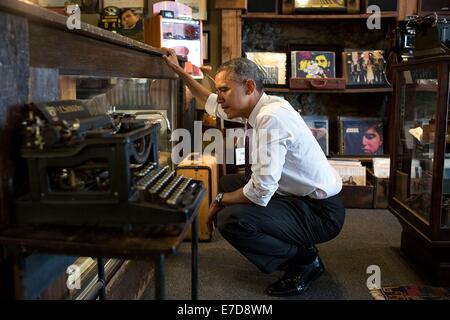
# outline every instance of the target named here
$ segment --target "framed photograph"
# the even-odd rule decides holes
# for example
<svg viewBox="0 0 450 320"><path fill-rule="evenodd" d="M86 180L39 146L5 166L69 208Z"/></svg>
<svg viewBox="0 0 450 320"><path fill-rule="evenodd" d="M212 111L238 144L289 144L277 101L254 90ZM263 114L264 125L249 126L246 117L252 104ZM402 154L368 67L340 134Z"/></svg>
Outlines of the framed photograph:
<svg viewBox="0 0 450 320"><path fill-rule="evenodd" d="M210 59L210 46L209 39L210 31L203 31L202 46L203 58L203 62L204 64L208 64L211 62Z"/></svg>
<svg viewBox="0 0 450 320"><path fill-rule="evenodd" d="M329 121L327 116L307 115L301 116L305 122L312 132L314 136L318 142L325 155L329 155Z"/></svg>
<svg viewBox="0 0 450 320"><path fill-rule="evenodd" d="M336 62L335 53L330 51L291 51L291 78L336 78Z"/></svg>
<svg viewBox="0 0 450 320"><path fill-rule="evenodd" d="M339 129L340 153L343 155L384 155L383 142L383 124L382 119L376 118L341 117L339 119Z"/></svg>
<svg viewBox="0 0 450 320"><path fill-rule="evenodd" d="M286 53L266 52L246 52L245 54L248 59L256 63L260 67L264 74L264 84L272 87L277 86L287 86L287 76L286 69L287 57Z"/></svg>
<svg viewBox="0 0 450 320"><path fill-rule="evenodd" d="M344 68L344 75L348 87L385 87L389 86L386 77L385 69L386 67L386 62L384 58L384 50L372 50L366 51L350 49L345 49L343 54Z"/></svg>
<svg viewBox="0 0 450 320"><path fill-rule="evenodd" d="M125 8L121 10L120 15L121 27L119 33L123 35L138 41L144 42L144 15L143 8Z"/></svg>
<svg viewBox="0 0 450 320"><path fill-rule="evenodd" d="M192 17L193 19L206 21L208 20L207 13L207 0L174 0L177 2L184 4L188 6L192 9Z"/></svg>

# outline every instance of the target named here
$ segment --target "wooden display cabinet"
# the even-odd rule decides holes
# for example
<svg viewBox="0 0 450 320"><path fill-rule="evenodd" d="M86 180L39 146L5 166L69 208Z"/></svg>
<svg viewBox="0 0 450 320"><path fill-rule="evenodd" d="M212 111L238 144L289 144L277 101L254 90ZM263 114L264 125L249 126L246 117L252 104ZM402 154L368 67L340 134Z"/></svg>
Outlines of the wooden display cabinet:
<svg viewBox="0 0 450 320"><path fill-rule="evenodd" d="M412 60L394 67L395 116L392 126L392 140L389 208L399 220L403 228L401 240L401 250L427 274L433 283L442 286L450 286L450 142L448 138L449 100L449 78L450 56L441 56L432 57Z"/></svg>

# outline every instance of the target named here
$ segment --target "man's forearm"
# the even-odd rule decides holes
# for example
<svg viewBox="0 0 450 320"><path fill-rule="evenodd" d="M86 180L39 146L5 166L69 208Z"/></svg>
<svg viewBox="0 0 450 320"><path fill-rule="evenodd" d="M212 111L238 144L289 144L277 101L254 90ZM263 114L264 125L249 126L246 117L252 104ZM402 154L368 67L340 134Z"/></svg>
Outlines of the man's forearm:
<svg viewBox="0 0 450 320"><path fill-rule="evenodd" d="M190 75L184 71L181 67L178 67L175 71L185 83L193 95L199 102L201 105L205 105L208 98L211 93L209 90L208 90L198 82Z"/></svg>
<svg viewBox="0 0 450 320"><path fill-rule="evenodd" d="M247 203L249 204L254 203L248 199L244 194L243 192L243 188L241 188L233 192L228 193L224 193L221 203L225 206L242 203Z"/></svg>

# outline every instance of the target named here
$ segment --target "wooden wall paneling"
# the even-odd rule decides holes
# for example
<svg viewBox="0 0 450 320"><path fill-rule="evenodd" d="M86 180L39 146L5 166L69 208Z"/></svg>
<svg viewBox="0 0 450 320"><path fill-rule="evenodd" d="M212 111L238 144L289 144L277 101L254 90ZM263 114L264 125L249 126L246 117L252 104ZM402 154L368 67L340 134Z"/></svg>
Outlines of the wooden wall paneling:
<svg viewBox="0 0 450 320"><path fill-rule="evenodd" d="M400 21L404 21L406 17L412 15L416 15L418 11L418 1L416 0L399 0L399 13L398 20Z"/></svg>
<svg viewBox="0 0 450 320"><path fill-rule="evenodd" d="M16 169L16 161L19 155L19 133L21 113L24 104L28 101L29 65L28 27L26 19L0 12L0 71L2 75L0 78L0 143L1 147L0 160L0 224L4 224L8 223L14 190L14 177Z"/></svg>
<svg viewBox="0 0 450 320"><path fill-rule="evenodd" d="M223 63L231 59L241 57L242 52L241 47L242 49L241 41L242 43L242 29L241 10L235 10L223 9L222 12L222 64Z"/></svg>
<svg viewBox="0 0 450 320"><path fill-rule="evenodd" d="M55 101L59 99L59 73L57 69L39 68L30 68L29 96L29 102L37 103L51 101Z"/></svg>
<svg viewBox="0 0 450 320"><path fill-rule="evenodd" d="M247 7L247 0L216 0L215 8L218 9L246 9Z"/></svg>
<svg viewBox="0 0 450 320"><path fill-rule="evenodd" d="M59 99L62 100L73 100L77 99L76 84L76 79L70 76L60 76L59 79Z"/></svg>

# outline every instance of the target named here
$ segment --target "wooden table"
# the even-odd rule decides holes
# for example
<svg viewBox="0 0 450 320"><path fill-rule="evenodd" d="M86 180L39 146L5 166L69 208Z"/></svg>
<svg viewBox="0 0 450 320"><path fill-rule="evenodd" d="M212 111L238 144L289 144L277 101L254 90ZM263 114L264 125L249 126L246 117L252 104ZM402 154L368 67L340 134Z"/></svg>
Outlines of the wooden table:
<svg viewBox="0 0 450 320"><path fill-rule="evenodd" d="M73 255L99 258L99 263L104 257L111 258L136 259L142 260L149 259L155 260L155 299L165 299L165 276L164 263L166 255L175 254L179 245L185 238L190 226L192 225L192 271L191 275L192 287L192 300L198 299L198 226L197 219L198 211L196 211L188 222L167 228L164 233L155 233L155 228L143 228L139 230L129 231L113 228L84 227L22 226L8 226L0 228L0 244L8 250L12 250L15 254L22 254L26 252L35 252L53 254ZM14 284L16 297L23 290L19 276L15 274ZM16 271L22 271L20 264L15 264ZM103 276L101 268L99 270L99 279Z"/></svg>

